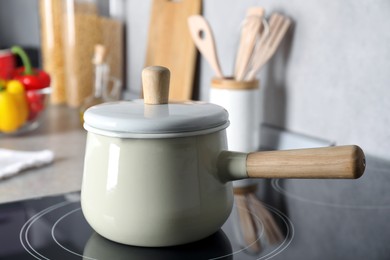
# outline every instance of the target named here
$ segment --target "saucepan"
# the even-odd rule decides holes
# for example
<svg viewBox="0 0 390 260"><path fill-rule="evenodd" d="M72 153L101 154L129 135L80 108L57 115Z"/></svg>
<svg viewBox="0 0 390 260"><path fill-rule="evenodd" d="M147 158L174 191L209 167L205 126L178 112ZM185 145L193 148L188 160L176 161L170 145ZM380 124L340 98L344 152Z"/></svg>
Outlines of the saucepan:
<svg viewBox="0 0 390 260"><path fill-rule="evenodd" d="M232 181L247 178L358 178L363 174L365 167L364 152L356 145L323 148L245 153L229 151L226 139L226 129L229 125L228 114L224 108L210 103L190 101L186 102L168 102L169 82L170 74L167 68L155 66L146 68L142 72L144 100L122 101L106 103L89 108L84 115L84 128L88 131L81 194L82 211L87 221L95 231L104 237L119 243L138 246L157 247L178 245L200 240L216 232L227 219L231 211L233 203Z"/></svg>

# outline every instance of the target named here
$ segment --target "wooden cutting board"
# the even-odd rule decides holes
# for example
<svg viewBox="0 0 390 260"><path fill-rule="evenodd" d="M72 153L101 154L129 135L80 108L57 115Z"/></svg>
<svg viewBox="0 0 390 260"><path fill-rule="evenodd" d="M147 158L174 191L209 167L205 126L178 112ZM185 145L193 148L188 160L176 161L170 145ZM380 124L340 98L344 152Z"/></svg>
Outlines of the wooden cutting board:
<svg viewBox="0 0 390 260"><path fill-rule="evenodd" d="M190 100L192 96L194 76L196 65L196 57L197 53L196 48L192 40L188 27L187 18L192 15L201 13L201 4L202 0L153 0L150 14L149 31L145 66L153 66L157 65L167 67L171 72L169 100L179 101Z"/></svg>

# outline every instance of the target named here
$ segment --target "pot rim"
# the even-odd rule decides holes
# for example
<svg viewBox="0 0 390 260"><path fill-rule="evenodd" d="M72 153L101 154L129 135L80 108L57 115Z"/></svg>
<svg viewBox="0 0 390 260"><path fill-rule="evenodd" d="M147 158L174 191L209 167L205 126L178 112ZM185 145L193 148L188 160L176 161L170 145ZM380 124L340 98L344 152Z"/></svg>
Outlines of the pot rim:
<svg viewBox="0 0 390 260"><path fill-rule="evenodd" d="M147 133L125 132L121 132L117 131L107 130L96 128L84 123L84 127L87 131L92 133L110 137L120 138L143 139L159 139L168 138L185 137L189 137L208 134L220 131L226 129L230 124L229 120L225 122L225 123L215 127L204 129L193 131L181 132L159 133Z"/></svg>

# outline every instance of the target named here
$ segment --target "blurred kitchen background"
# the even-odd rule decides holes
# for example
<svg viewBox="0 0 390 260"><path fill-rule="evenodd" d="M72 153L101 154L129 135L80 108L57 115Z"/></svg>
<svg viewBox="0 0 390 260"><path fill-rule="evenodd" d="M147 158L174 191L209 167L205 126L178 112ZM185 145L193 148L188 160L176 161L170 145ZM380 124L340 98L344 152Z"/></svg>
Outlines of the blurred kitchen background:
<svg viewBox="0 0 390 260"><path fill-rule="evenodd" d="M268 16L272 12L277 11L291 18L293 23L276 54L262 71L260 77L263 109L262 122L287 129L291 131L322 138L338 144L358 144L369 154L382 158L389 159L390 141L390 88L390 2L386 0L366 1L340 1L332 0L304 1L300 0L286 1L272 0L256 1L213 0L203 2L203 13L213 29L222 70L226 76L233 73L235 55L239 40L241 22L248 7L255 6L264 6ZM126 90L134 97L140 93L140 73L144 65L151 0L141 1L130 0L125 2L126 43ZM0 5L0 46L7 46L17 44L26 47L40 48L40 23L37 0L19 0L7 1L1 0ZM202 56L198 65L197 99L209 100L210 79L215 75Z"/></svg>
<svg viewBox="0 0 390 260"><path fill-rule="evenodd" d="M363 177L356 181L332 180L260 180L256 194L272 213L273 217L283 217L279 222L286 224L282 231L286 238L285 249L292 241L287 254L280 254L279 259L319 259L389 259L389 248L387 244L390 234L389 210L390 200L389 192L390 136L390 0L365 1L361 0L318 0L314 1L292 0L203 0L201 13L209 22L215 37L217 50L223 73L227 77L233 74L242 23L248 8L259 5L265 8L267 18L275 11L290 18L292 23L275 54L259 73L260 85L260 122L268 129L285 129L286 139L272 139L262 131L260 140L265 148L284 149L318 146L353 144L361 146L367 155L367 171ZM0 203L80 190L85 140L85 132L81 125L79 116L73 116L80 102L77 90L74 101L69 109L62 104L47 108L48 117L41 127L24 135L0 137L0 147L18 150L52 149L56 155L52 165L33 170L25 171L18 176L2 180L0 184ZM121 3L124 8L117 8L112 15L123 24L123 39L105 36L116 44L124 43L116 61L124 69L115 76L123 79L123 97L127 99L141 97L141 72L147 62L148 37L152 5L152 0L112 0L99 2L101 10L108 9L107 3ZM0 50L17 44L28 50L36 66L42 66L41 21L39 3L52 2L57 0L0 0ZM211 80L216 74L202 55L197 55L192 98L209 102ZM21 213L20 221L11 215L13 222L19 221L13 231L18 233L25 220L30 218L23 215L25 210L17 208ZM93 54L92 47L85 59L73 59L77 62L85 60L89 65ZM93 0L67 0L71 2L89 3ZM79 237L79 229L71 231L73 237ZM287 220L276 211L273 206L286 214ZM3 232L4 236L0 241L7 241L9 232ZM241 258L241 254L237 259L254 259L254 255ZM112 26L109 33L121 33ZM82 75L76 74L73 78L82 81ZM73 53L67 53L67 58L74 58ZM12 226L5 222L6 229ZM19 236L15 237L18 244Z"/></svg>

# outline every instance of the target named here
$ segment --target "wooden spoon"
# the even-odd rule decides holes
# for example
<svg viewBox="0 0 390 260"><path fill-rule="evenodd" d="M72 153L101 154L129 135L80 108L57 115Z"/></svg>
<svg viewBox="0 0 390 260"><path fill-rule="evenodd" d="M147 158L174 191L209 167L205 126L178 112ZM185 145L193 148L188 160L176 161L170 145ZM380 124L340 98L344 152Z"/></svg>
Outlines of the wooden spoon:
<svg viewBox="0 0 390 260"><path fill-rule="evenodd" d="M218 78L224 78L223 74L220 67L218 58L216 50L214 37L211 29L207 21L203 16L199 15L193 15L188 18L188 23L191 35L194 42L198 49L206 59L209 63Z"/></svg>

